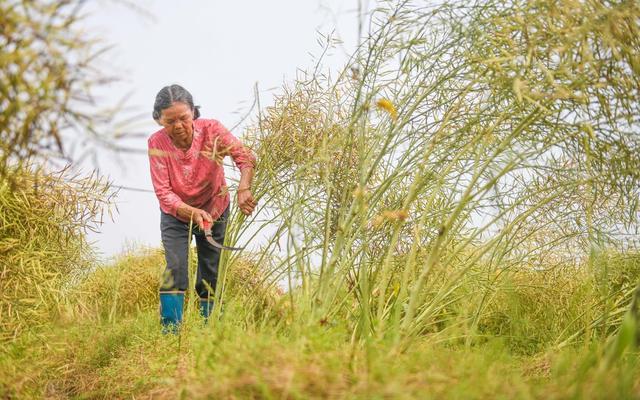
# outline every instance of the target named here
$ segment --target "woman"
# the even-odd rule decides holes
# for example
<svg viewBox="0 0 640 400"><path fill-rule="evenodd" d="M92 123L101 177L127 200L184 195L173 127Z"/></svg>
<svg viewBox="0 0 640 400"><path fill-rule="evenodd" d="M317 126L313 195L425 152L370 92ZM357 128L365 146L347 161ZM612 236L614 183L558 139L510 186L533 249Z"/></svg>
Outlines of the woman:
<svg viewBox="0 0 640 400"><path fill-rule="evenodd" d="M161 320L164 332L175 332L181 321L185 291L188 287L188 259L189 227L192 220L197 249L198 263L196 291L200 298L200 309L205 321L211 313L218 272L220 249L209 243L204 236L205 223L213 223L211 230L212 238L219 243L224 243L226 223L229 213L230 196L226 185L222 160L228 154L242 173L237 192L237 203L242 213L249 216L257 206L250 190L256 161L254 155L218 121L211 119L200 119L199 108L194 106L192 95L180 85L171 85L160 89L154 104L153 119L163 127L148 139L151 178L161 211L161 233L167 265L160 291Z"/></svg>

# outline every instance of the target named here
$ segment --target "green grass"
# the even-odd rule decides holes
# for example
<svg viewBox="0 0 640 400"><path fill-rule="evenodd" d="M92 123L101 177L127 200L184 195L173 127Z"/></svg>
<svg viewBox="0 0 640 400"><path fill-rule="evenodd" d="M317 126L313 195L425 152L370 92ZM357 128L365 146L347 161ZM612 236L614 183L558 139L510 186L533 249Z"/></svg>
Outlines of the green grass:
<svg viewBox="0 0 640 400"><path fill-rule="evenodd" d="M598 369L600 346L578 347L526 356L513 353L503 338L491 338L470 347L459 344L434 344L427 338L417 341L406 351L399 353L383 342L352 348L348 330L342 326L309 328L296 334L247 326L229 314L234 310L230 307L222 320L205 327L192 323L181 336L164 336L160 334L156 312L142 312L114 323L78 321L68 324L53 324L44 331L23 336L5 349L0 366L0 393L6 398L71 398L86 399L109 398L256 398L274 399L341 398L381 399L390 398L464 398L475 399L498 398L637 398L640 394L640 365L637 354L630 354L607 370Z"/></svg>
<svg viewBox="0 0 640 400"><path fill-rule="evenodd" d="M207 326L203 324L194 308L189 308L180 335L162 335L160 331L157 293L149 296L134 296L146 292L139 282L153 282L159 275L162 252L141 248L123 255L113 263L86 275L77 286L95 295L74 298L62 318L28 331L6 345L0 354L0 394L6 398L66 398L89 399L126 398L220 398L300 399L319 398L392 399L581 398L639 398L640 392L640 359L634 350L607 364L605 353L610 346L596 335L585 335L561 348L554 345L560 329L585 309L585 301L596 296L592 275L557 271L553 275L530 272L514 273L502 283L508 289L488 303L490 311L470 341L467 327L442 325L442 330L425 333L401 351L390 338L353 341L351 323L347 317L307 324L296 321L287 305L288 293L273 293L268 301L254 301L261 288L247 285L246 273L254 268L249 260L239 259L229 269L229 293L225 297L224 312ZM467 303L461 302L449 312L459 314L468 310ZM467 278L464 293L480 282ZM262 304L262 312L246 309L249 304ZM92 285L102 284L102 291L93 290ZM529 285L516 285L517 280L525 280ZM114 282L131 282L127 285L115 285ZM566 283L571 278L573 290Z"/></svg>

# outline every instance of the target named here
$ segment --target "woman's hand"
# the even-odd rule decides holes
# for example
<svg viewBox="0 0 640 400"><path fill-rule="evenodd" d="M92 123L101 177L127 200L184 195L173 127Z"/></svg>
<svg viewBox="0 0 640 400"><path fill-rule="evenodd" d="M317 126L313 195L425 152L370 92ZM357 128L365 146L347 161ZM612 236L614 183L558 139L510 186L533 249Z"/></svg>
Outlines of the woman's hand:
<svg viewBox="0 0 640 400"><path fill-rule="evenodd" d="M204 230L204 221L209 221L207 222L213 223L213 219L209 213L205 211L200 209L194 208L193 210L192 219L193 217L193 222L196 223L201 230Z"/></svg>
<svg viewBox="0 0 640 400"><path fill-rule="evenodd" d="M252 214L257 204L253 197L250 188L240 188L237 192L237 199L238 205L242 213L247 216Z"/></svg>
<svg viewBox="0 0 640 400"><path fill-rule="evenodd" d="M198 208L192 207L184 203L178 206L177 214L181 219L187 220L192 219L195 224L202 230L204 230L204 226L203 222L206 221L213 223L213 220L210 213Z"/></svg>

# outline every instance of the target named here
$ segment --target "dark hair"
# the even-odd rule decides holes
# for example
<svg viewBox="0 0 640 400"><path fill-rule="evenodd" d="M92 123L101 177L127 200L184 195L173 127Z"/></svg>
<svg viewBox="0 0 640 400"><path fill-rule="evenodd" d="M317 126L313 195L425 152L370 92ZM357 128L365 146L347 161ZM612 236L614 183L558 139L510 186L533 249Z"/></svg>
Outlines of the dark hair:
<svg viewBox="0 0 640 400"><path fill-rule="evenodd" d="M181 102L187 104L193 111L195 120L200 117L199 106L194 106L192 95L186 89L179 85L174 84L172 85L163 87L157 94L155 101L152 115L154 120L159 120L161 116L162 110L170 107L175 102Z"/></svg>

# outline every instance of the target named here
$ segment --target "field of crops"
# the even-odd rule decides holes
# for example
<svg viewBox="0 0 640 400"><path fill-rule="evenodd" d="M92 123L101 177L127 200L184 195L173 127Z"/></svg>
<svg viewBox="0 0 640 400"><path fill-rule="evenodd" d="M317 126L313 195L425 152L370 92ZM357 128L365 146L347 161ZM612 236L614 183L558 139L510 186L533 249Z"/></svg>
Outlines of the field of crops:
<svg viewBox="0 0 640 400"><path fill-rule="evenodd" d="M58 130L92 123L60 101L80 78L72 72L33 88L31 68L64 68L47 62L28 62L32 54L13 43L22 15L0 2L4 22L0 35L1 144L0 154L0 398L260 398L273 399L344 398L379 399L394 398L640 398L640 10L638 1L486 1L425 5L417 1L384 2L369 18L369 35L339 74L325 75L321 62L281 89L272 106L261 108L242 136L258 157L253 189L261 208L249 218L234 210L227 232L229 242L260 242L259 250L223 254L215 309L209 324L201 323L192 287L180 335L160 333L157 291L164 265L163 249L134 248L109 265L98 265L85 237L109 209L114 190L103 180L58 170L43 161L65 138ZM43 16L62 11L43 7L35 11ZM191 277L195 277L195 252L190 259ZM40 100L25 102L23 91ZM52 61L62 55L51 45ZM52 117L66 116L67 126ZM335 44L326 37L327 50Z"/></svg>

